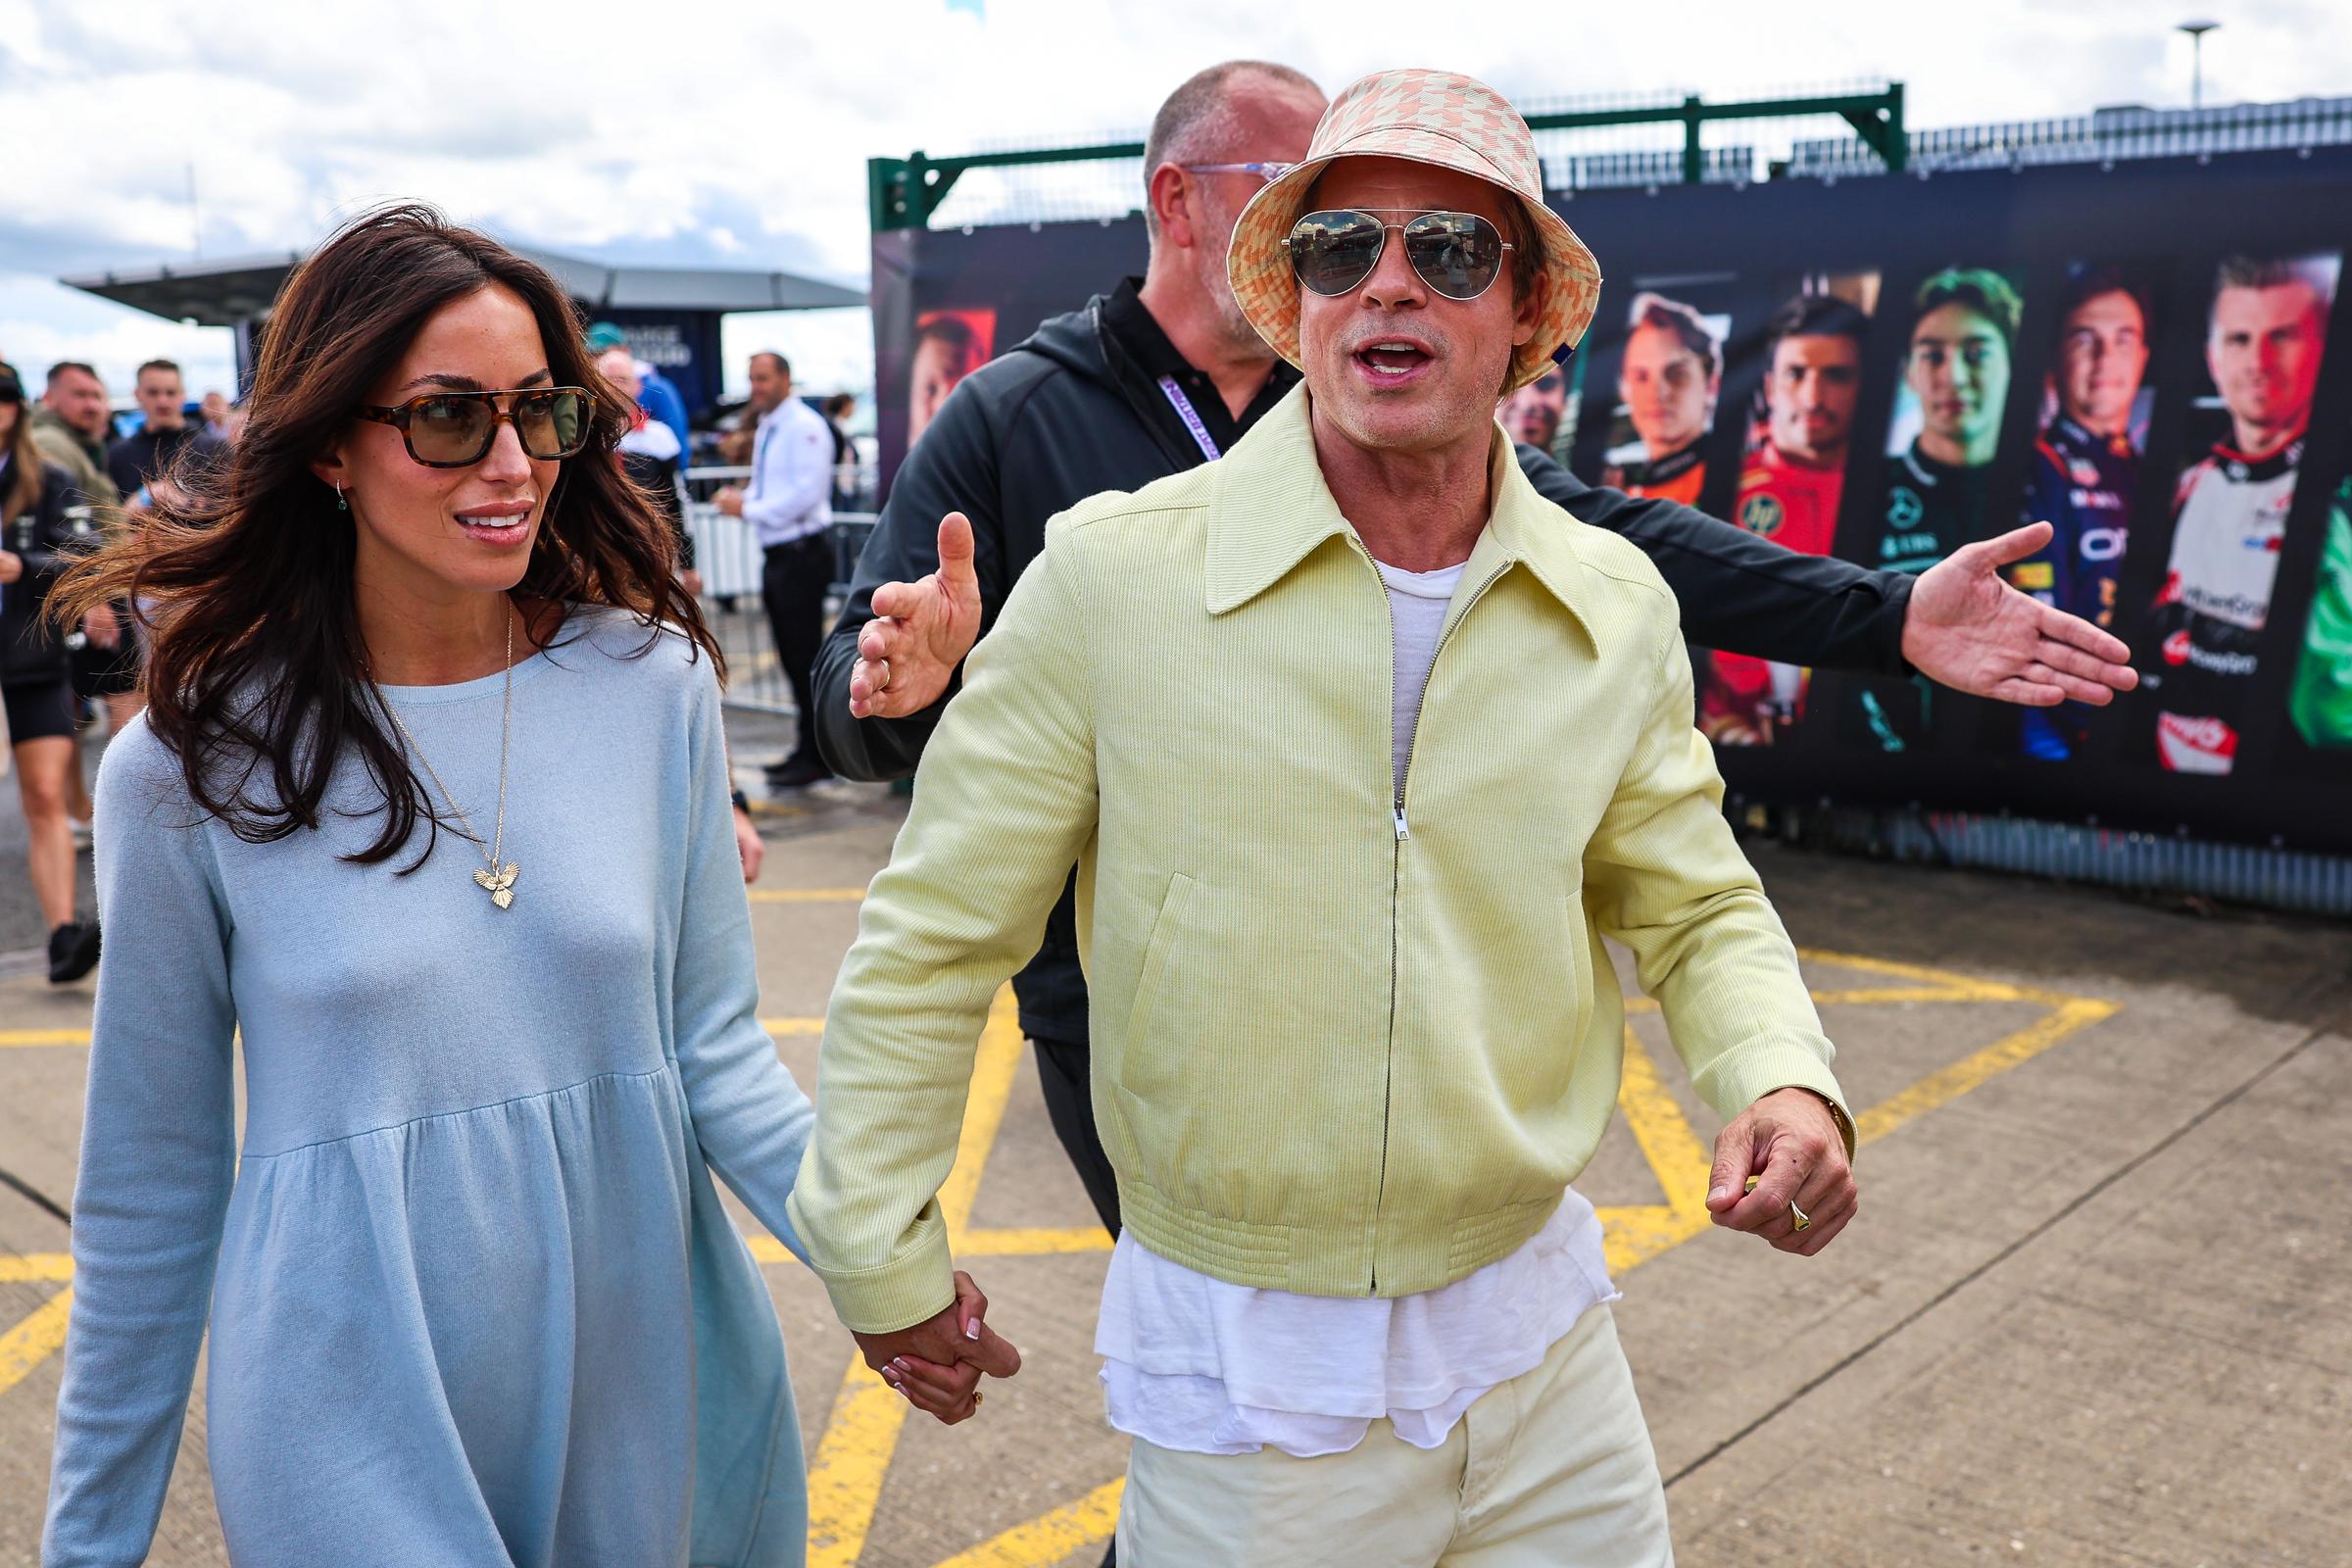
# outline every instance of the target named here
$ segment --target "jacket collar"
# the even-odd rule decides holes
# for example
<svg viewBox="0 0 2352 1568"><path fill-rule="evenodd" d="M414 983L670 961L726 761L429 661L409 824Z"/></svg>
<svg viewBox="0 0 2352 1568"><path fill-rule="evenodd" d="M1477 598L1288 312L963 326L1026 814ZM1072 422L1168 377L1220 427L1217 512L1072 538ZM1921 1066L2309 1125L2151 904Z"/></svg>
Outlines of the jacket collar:
<svg viewBox="0 0 2352 1568"><path fill-rule="evenodd" d="M1239 445L1211 467L1214 485L1205 572L1205 606L1212 615L1231 611L1272 588L1327 541L1353 533L1328 488L1316 457L1309 418L1310 394L1302 382L1261 419ZM1586 568L1574 536L1583 525L1537 493L1517 466L1513 446L1496 426L1490 447L1490 485L1495 504L1469 561L1464 579L1480 584L1513 566L1524 567L1592 635L1592 620L1580 607L1586 590Z"/></svg>

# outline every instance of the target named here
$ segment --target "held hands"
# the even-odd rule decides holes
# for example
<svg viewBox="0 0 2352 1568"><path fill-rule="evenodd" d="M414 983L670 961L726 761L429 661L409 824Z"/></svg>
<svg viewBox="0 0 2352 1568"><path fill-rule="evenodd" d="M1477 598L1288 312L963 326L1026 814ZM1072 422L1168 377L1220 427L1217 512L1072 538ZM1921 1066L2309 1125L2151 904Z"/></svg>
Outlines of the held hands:
<svg viewBox="0 0 2352 1568"><path fill-rule="evenodd" d="M1826 1102L1805 1089L1788 1088L1767 1093L1719 1134L1706 1204L1716 1225L1762 1236L1777 1250L1810 1257L1827 1246L1855 1214L1859 1200L1841 1134ZM1791 1203L1808 1217L1807 1229L1797 1231ZM1752 1192L1742 1192L1750 1174L1759 1178Z"/></svg>
<svg viewBox="0 0 2352 1568"><path fill-rule="evenodd" d="M981 1374L1007 1379L1020 1370L1020 1352L984 1324L987 1301L967 1273L955 1273L956 1300L946 1309L919 1324L886 1334L854 1333L866 1362L915 1406L950 1426L970 1418L981 1400L977 1387Z"/></svg>
<svg viewBox="0 0 2352 1568"><path fill-rule="evenodd" d="M121 645L121 624L110 606L100 604L87 611L81 626L91 644L101 650L112 651Z"/></svg>
<svg viewBox="0 0 2352 1568"><path fill-rule="evenodd" d="M904 717L932 706L945 691L954 671L978 640L982 605L975 568L972 529L963 513L951 513L942 520L938 535L939 569L912 583L884 583L874 590L871 601L875 618L861 629L850 685L850 712L857 717Z"/></svg>
<svg viewBox="0 0 2352 1568"><path fill-rule="evenodd" d="M1917 578L1901 636L1902 655L1924 674L1955 690L2028 706L2048 707L2069 699L2098 706L2138 685L2127 646L2089 622L2033 599L2001 579L1999 568L2029 557L2048 543L2055 530L2045 520L1960 549Z"/></svg>

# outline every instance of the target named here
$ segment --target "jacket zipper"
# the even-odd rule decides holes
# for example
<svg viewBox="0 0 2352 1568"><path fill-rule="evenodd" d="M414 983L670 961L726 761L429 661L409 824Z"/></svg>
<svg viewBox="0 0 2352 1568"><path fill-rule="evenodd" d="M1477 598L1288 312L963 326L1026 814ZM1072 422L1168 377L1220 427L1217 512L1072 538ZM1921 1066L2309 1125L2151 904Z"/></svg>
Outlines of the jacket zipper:
<svg viewBox="0 0 2352 1568"><path fill-rule="evenodd" d="M1426 705L1428 683L1451 636L1485 593L1511 564L1507 560L1476 587L1461 612L1442 632L1425 676L1422 703L1417 705L1408 734L1404 767L1396 782L1392 803L1395 834L1392 869L1391 927L1391 987L1388 1035L1384 1056L1384 1101L1380 1162L1375 1200L1375 1257L1380 1215L1385 1207L1386 1166L1393 1113L1395 1028L1399 983L1399 944L1398 933L1402 845L1411 838L1404 804L1422 710ZM1383 589L1384 612L1387 608L1387 586L1367 549L1351 535L1349 541L1372 568ZM1393 721L1396 692L1396 649L1393 618L1391 622L1391 713ZM1378 1295L1379 1284L1376 1263L1369 1273L1369 1293Z"/></svg>

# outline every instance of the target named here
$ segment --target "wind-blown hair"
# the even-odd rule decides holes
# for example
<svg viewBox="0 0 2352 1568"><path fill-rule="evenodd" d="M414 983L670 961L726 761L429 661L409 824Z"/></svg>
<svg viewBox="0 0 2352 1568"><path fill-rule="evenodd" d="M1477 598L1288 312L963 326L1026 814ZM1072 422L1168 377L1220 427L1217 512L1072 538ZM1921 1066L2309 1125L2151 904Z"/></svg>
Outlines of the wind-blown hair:
<svg viewBox="0 0 2352 1568"><path fill-rule="evenodd" d="M404 874L429 858L443 821L371 683L353 589L357 522L311 467L355 422L355 415L437 310L494 284L516 293L534 315L556 384L586 387L597 397L589 445L560 466L521 579L509 594L515 601L614 606L647 627L639 658L675 627L725 670L715 640L676 577L673 539L612 455L629 422L629 404L599 377L584 350L582 319L562 287L540 267L423 205L374 209L345 224L292 273L269 323L243 436L223 462L184 466L157 492L154 512L71 567L49 595L48 612L66 626L102 602L139 605L148 724L179 760L193 801L249 842L270 843L317 826L338 761L355 756L383 799L382 830L353 860L376 864L400 853L422 816L427 842Z"/></svg>

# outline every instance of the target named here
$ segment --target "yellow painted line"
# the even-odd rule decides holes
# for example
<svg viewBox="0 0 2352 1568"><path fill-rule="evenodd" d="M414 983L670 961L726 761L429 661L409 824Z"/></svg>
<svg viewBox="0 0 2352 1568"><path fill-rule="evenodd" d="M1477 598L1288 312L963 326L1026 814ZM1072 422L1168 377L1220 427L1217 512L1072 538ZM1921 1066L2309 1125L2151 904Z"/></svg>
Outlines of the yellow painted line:
<svg viewBox="0 0 2352 1568"><path fill-rule="evenodd" d="M817 903L859 902L866 896L863 888L754 888L746 893L751 903Z"/></svg>
<svg viewBox="0 0 2352 1568"><path fill-rule="evenodd" d="M0 1337L0 1393L4 1393L25 1377L41 1361L61 1348L66 1341L73 1290L68 1286Z"/></svg>
<svg viewBox="0 0 2352 1568"><path fill-rule="evenodd" d="M808 1468L808 1568L853 1568L862 1553L901 1430L910 1407L854 1353L845 1374L830 1420ZM1009 987L996 997L980 1039L956 1162L937 1196L953 1251L962 1253L967 1222L1011 1089L1024 1044Z"/></svg>
<svg viewBox="0 0 2352 1568"><path fill-rule="evenodd" d="M1613 1205L1596 1209L1604 1228L1604 1252L1609 1270L1618 1275L1704 1231L1711 1221L1704 1200L1712 1153L1692 1129L1632 1027L1627 1027L1618 1103L1667 1201L1656 1205Z"/></svg>
<svg viewBox="0 0 2352 1568"><path fill-rule="evenodd" d="M1064 1228L967 1229L956 1254L966 1258L1051 1255L1111 1250L1114 1241L1100 1225Z"/></svg>
<svg viewBox="0 0 2352 1568"><path fill-rule="evenodd" d="M822 1035L824 1019L820 1017L764 1017L760 1020L760 1026L772 1035L789 1036Z"/></svg>
<svg viewBox="0 0 2352 1568"><path fill-rule="evenodd" d="M74 1276L74 1262L70 1253L43 1253L23 1255L0 1253L0 1284L65 1282Z"/></svg>
<svg viewBox="0 0 2352 1568"><path fill-rule="evenodd" d="M808 1475L808 1533L807 1561L810 1568L853 1568L862 1553L879 1493L909 1407L905 1398L865 1366L860 1353L855 1349Z"/></svg>
<svg viewBox="0 0 2352 1568"><path fill-rule="evenodd" d="M1108 1539L1114 1533L1124 1482L1120 1477L1102 1485L1083 1497L1014 1527L989 1541L937 1564L935 1568L1031 1568L1058 1561L1084 1546Z"/></svg>
<svg viewBox="0 0 2352 1568"><path fill-rule="evenodd" d="M90 1042L89 1030L56 1029L0 1029L0 1047L39 1047L87 1046Z"/></svg>
<svg viewBox="0 0 2352 1568"><path fill-rule="evenodd" d="M2043 1052L2071 1034L2120 1012L2122 1004L2090 998L2069 998L2053 993L2029 994L2020 1000L2047 1001L2055 1010L1998 1042L1932 1075L1856 1117L1857 1144L1869 1144Z"/></svg>
<svg viewBox="0 0 2352 1568"><path fill-rule="evenodd" d="M1905 979L1939 991L1953 1000L2042 1000L2054 998L2056 994L2027 992L2019 988L1918 965L1825 950L1797 949L1799 959Z"/></svg>
<svg viewBox="0 0 2352 1568"><path fill-rule="evenodd" d="M1994 996L1943 987L1886 987L1843 990L1812 990L1810 998L1817 1005L1973 1003L2012 1000L2004 996Z"/></svg>

